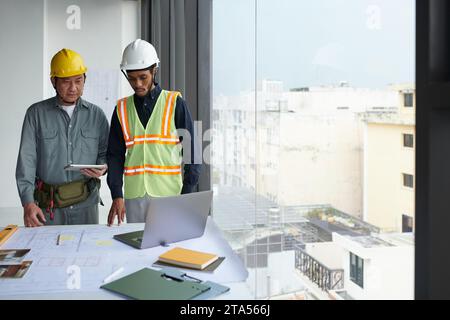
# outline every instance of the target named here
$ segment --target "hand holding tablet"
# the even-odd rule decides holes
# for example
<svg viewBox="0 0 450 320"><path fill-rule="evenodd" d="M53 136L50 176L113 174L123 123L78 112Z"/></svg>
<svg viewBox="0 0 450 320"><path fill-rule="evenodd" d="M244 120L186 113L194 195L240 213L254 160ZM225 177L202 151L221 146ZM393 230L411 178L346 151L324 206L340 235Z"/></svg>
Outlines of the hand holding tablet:
<svg viewBox="0 0 450 320"><path fill-rule="evenodd" d="M107 165L106 164L100 165L90 165L74 164L70 164L66 166L65 165L64 169L70 171L80 171L80 173L88 177L93 178L99 178L104 175L107 169Z"/></svg>
<svg viewBox="0 0 450 320"><path fill-rule="evenodd" d="M70 171L79 171L82 169L97 169L102 170L107 168L107 166L106 164L98 165L93 165L75 164L69 164L64 167L65 170Z"/></svg>

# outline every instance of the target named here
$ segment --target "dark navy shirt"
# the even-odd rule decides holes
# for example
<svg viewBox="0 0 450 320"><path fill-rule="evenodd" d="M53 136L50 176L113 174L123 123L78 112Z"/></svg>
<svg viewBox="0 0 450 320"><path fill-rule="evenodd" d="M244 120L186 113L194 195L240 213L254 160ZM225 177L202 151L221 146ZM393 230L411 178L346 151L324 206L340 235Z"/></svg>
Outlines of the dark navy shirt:
<svg viewBox="0 0 450 320"><path fill-rule="evenodd" d="M123 185L123 175L125 159L126 147L120 123L117 114L117 105L112 116L107 154L108 172L107 181L113 199L123 197L122 187ZM201 164L194 164L194 147L195 143L194 138L193 120L185 101L178 95L175 107L175 125L177 129L184 129L188 130L191 136L191 164L185 164L184 169L183 186L182 193L188 193L193 192L199 177L201 168ZM144 97L140 97L134 94L134 101L139 118L143 126L146 127L152 113L157 100L162 90L160 86L158 84Z"/></svg>

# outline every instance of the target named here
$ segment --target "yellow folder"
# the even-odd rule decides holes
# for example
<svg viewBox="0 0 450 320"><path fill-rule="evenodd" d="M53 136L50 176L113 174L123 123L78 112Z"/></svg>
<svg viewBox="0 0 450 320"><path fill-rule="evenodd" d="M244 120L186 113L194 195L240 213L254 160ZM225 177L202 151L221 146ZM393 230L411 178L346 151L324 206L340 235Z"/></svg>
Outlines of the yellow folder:
<svg viewBox="0 0 450 320"><path fill-rule="evenodd" d="M219 257L214 254L197 251L187 249L179 247L176 247L172 249L159 256L159 261L174 265L188 267L188 268L199 269L201 270L217 260Z"/></svg>

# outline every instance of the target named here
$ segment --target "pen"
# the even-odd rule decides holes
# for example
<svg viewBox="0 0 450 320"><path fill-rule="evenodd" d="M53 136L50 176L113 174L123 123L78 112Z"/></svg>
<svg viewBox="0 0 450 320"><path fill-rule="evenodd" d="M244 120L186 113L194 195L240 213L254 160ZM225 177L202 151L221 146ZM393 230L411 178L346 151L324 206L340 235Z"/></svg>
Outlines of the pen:
<svg viewBox="0 0 450 320"><path fill-rule="evenodd" d="M60 240L61 236L59 233L57 240L57 245L60 245Z"/></svg>
<svg viewBox="0 0 450 320"><path fill-rule="evenodd" d="M120 268L104 279L103 282L104 283L110 282L112 279L124 271L124 269L125 268L121 267Z"/></svg>

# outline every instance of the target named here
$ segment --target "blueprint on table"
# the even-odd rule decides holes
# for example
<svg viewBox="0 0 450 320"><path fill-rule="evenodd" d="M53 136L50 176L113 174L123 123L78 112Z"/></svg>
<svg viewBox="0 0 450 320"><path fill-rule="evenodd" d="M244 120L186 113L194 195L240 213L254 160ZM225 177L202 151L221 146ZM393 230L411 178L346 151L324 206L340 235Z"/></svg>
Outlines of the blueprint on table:
<svg viewBox="0 0 450 320"><path fill-rule="evenodd" d="M34 294L54 292L65 292L75 290L89 291L98 290L104 279L122 266L124 270L120 277L124 276L145 267L151 267L159 255L171 248L158 247L142 250L136 249L113 239L112 235L134 231L143 230L145 224L125 224L118 227L109 227L102 225L64 226L52 226L36 228L20 228L0 249L31 249L27 256L27 260L33 261L29 271L22 279L0 279L0 297L6 295ZM214 273L203 273L199 271L185 271L189 274L202 280L222 283L243 281L247 278L248 274L241 260L222 237L220 232L212 221L208 220L207 227L203 237L179 242L173 245L216 253L227 258Z"/></svg>

